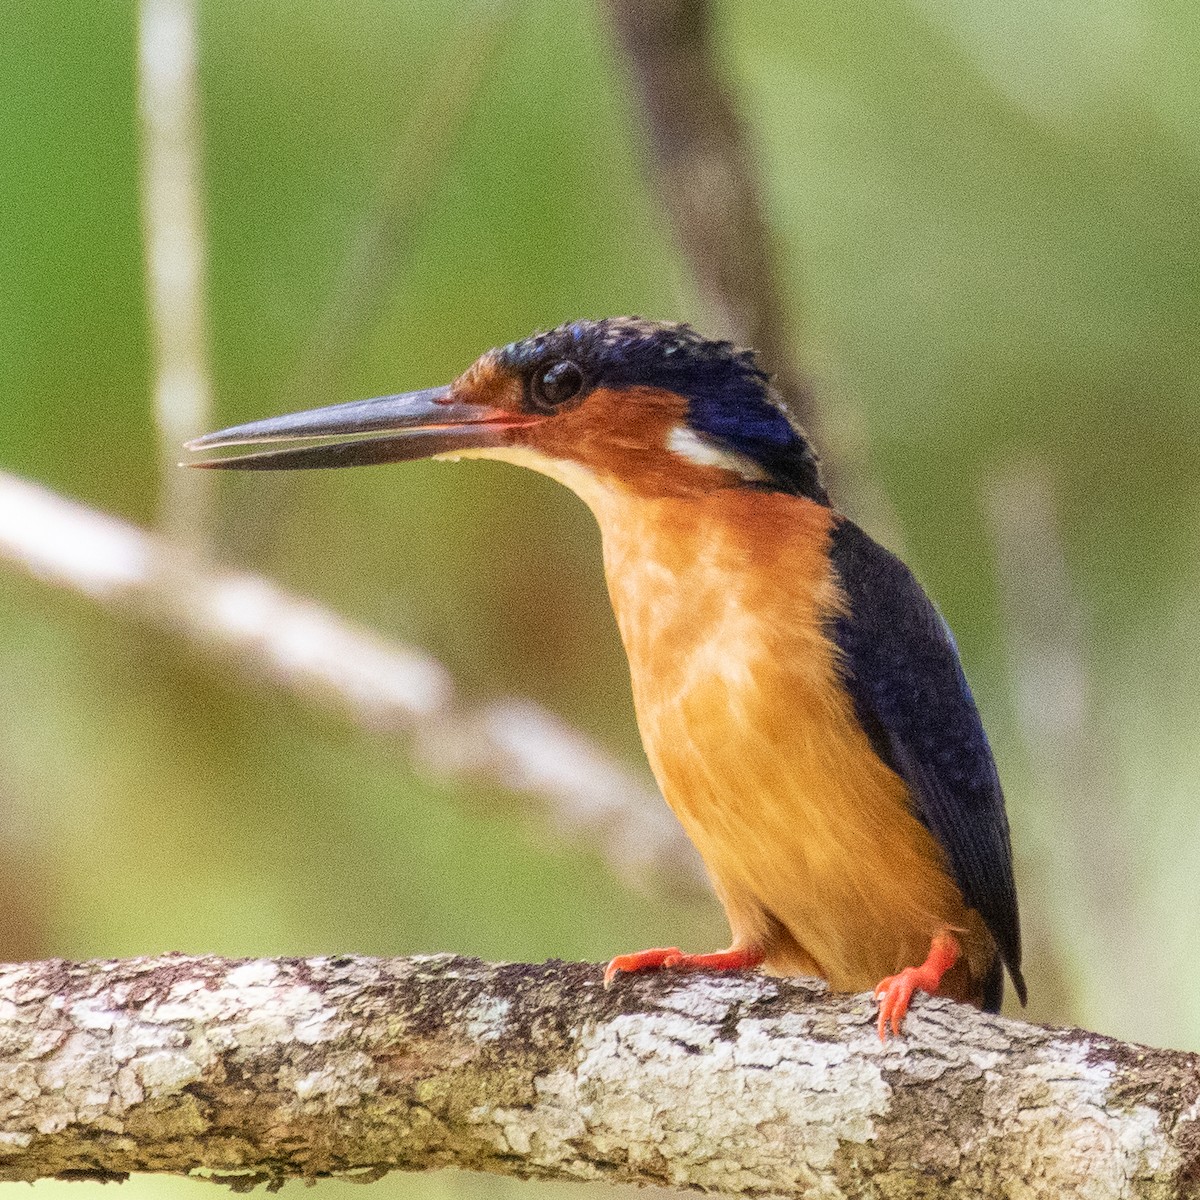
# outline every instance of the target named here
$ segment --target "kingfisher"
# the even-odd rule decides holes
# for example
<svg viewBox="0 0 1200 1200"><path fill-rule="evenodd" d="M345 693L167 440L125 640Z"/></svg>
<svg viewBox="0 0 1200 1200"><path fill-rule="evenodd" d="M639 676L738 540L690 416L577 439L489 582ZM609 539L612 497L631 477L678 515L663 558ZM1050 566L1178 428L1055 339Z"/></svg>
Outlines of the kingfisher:
<svg viewBox="0 0 1200 1200"><path fill-rule="evenodd" d="M639 730L656 782L701 856L731 929L728 949L694 955L669 946L616 956L604 972L607 985L623 972L762 969L772 974L818 976L839 992L875 991L878 1036L898 1035L916 989L999 1011L1006 968L1022 1004L1026 999L1008 820L993 757L949 627L907 567L831 505L813 448L752 351L701 336L690 325L617 317L574 321L487 352L448 386L318 408L232 427L189 442L190 451L280 442L285 444L191 463L199 467L257 470L347 467L423 459L491 458L533 469L566 485L591 509L600 528L607 585L628 660Z"/></svg>

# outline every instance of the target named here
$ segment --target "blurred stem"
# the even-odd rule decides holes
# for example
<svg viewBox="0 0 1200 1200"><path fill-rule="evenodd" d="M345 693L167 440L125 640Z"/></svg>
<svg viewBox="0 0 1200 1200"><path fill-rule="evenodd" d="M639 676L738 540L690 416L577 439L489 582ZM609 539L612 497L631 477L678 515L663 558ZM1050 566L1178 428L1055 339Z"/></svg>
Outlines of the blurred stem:
<svg viewBox="0 0 1200 1200"><path fill-rule="evenodd" d="M451 160L472 105L504 43L504 35L521 6L497 4L485 12L469 7L460 31L446 39L443 53L428 72L429 85L420 90L420 101L404 116L375 196L345 254L339 274L299 356L287 396L303 393L314 403L332 390L332 376L343 364L400 275L423 210Z"/></svg>
<svg viewBox="0 0 1200 1200"><path fill-rule="evenodd" d="M658 193L700 288L727 337L758 350L787 404L820 449L826 485L862 523L896 551L902 548L901 527L888 497L875 481L867 461L866 423L849 396L839 396L837 426L826 420L800 360L800 341L781 282L776 250L763 203L755 151L723 71L714 33L714 13L709 0L602 0L631 67L640 101L650 166Z"/></svg>
<svg viewBox="0 0 1200 1200"><path fill-rule="evenodd" d="M297 395L309 406L346 398L339 379L374 320L403 279L423 215L452 160L474 102L504 44L504 36L521 10L519 5L499 1L483 9L467 5L458 27L446 38L440 54L428 69L416 105L396 115L397 131L370 200L344 250L342 260L319 313L308 330L282 386L278 409L295 408ZM243 545L249 540L275 538L288 492L281 488L260 500L252 522L243 521L238 533Z"/></svg>
<svg viewBox="0 0 1200 1200"><path fill-rule="evenodd" d="M1052 480L1048 469L1037 461L1012 461L993 471L985 499L994 537L1006 643L1020 733L1033 775L1036 795L1052 809L1052 834L1043 834L1049 868L1028 875L1051 882L1034 905L1045 912L1066 906L1074 910L1076 931L1091 944L1082 960L1105 964L1103 980L1089 981L1093 1012L1104 1015L1109 1025L1141 1038L1169 1037L1182 1023L1171 986L1144 956L1143 947L1153 941L1139 920L1139 897L1127 843L1120 833L1120 808L1107 739L1097 723L1087 660L1085 619L1072 583L1057 516Z"/></svg>
<svg viewBox="0 0 1200 1200"><path fill-rule="evenodd" d="M7 793L6 780L0 778L0 863L0 961L13 962L29 960L44 955L47 942L46 931L51 885L42 859L27 847L11 827L15 810Z"/></svg>
<svg viewBox="0 0 1200 1200"><path fill-rule="evenodd" d="M707 302L715 308L717 318L735 340L757 349L776 374L778 384L792 412L814 433L819 433L819 413L794 361L796 337L787 316L748 139L718 64L712 33L712 15L707 0L604 0L631 66L645 117L644 128L658 192Z"/></svg>
<svg viewBox="0 0 1200 1200"><path fill-rule="evenodd" d="M518 795L551 826L594 849L618 876L637 886L690 897L708 894L698 857L652 784L533 702L511 697L475 707L463 704L445 667L418 649L386 642L314 603L290 595L262 577L218 570L170 542L0 471L0 560L35 578L71 590L117 612L153 623L248 675L330 709L368 733L405 737L416 765L442 778L486 780Z"/></svg>
<svg viewBox="0 0 1200 1200"><path fill-rule="evenodd" d="M140 0L139 15L138 72L141 127L142 207L149 316L155 353L155 414L161 450L160 522L168 535L198 550L204 546L209 522L213 482L196 473L178 471L176 464L182 443L210 428L211 388L207 348L205 285L205 247L201 195L200 115L196 84L197 39L194 0Z"/></svg>

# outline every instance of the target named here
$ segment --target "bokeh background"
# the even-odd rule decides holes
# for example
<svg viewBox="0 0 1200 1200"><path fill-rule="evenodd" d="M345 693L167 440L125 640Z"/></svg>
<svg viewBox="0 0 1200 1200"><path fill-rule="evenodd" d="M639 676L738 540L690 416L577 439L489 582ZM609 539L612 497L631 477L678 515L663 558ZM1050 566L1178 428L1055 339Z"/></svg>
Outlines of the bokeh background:
<svg viewBox="0 0 1200 1200"><path fill-rule="evenodd" d="M1032 1017L1170 1046L1200 1050L1200 411L1195 398L1200 362L1200 30L1191 0L1057 0L981 5L971 0L717 2L715 40L750 139L791 317L847 511L907 557L953 625L1006 783L1027 940ZM641 312L721 330L650 184L638 97L601 9L581 0L200 0L198 78L214 423L447 381L486 347L575 316ZM0 958L127 956L170 949L249 955L452 950L496 959L595 958L665 939L700 949L724 944L718 907L667 886L629 888L591 846L561 836L498 785L456 783L412 766L403 746L245 676L151 624L124 620L0 560ZM164 523L140 193L136 6L132 0L8 4L0 26L0 468L147 527ZM260 572L369 627L437 654L467 698L532 697L643 771L623 658L605 594L595 529L582 504L550 482L499 464L417 465L358 472L215 479L209 538L221 562ZM517 1192L513 1183L450 1176L389 1178L376 1196ZM197 1184L141 1179L128 1195L192 1195ZM84 1185L38 1185L46 1194L84 1195Z"/></svg>

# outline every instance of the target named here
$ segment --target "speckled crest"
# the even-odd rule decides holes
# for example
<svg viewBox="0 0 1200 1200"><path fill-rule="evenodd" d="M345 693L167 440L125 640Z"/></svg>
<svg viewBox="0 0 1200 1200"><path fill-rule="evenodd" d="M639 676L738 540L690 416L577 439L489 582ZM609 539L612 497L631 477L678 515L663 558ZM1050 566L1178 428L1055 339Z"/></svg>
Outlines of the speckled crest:
<svg viewBox="0 0 1200 1200"><path fill-rule="evenodd" d="M708 339L686 324L658 322L633 316L574 321L506 345L495 352L497 364L522 375L567 358L582 368L588 387L620 388L640 386L665 389L686 398L689 424L697 433L714 438L760 465L778 488L825 501L815 454L799 428L792 420L753 351L726 341Z"/></svg>

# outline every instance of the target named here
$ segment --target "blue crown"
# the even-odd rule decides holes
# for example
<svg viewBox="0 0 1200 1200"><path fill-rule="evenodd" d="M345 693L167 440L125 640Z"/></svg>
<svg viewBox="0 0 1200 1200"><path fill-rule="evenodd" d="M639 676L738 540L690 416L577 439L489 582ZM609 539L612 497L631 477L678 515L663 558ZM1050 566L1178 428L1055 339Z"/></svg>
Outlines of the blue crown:
<svg viewBox="0 0 1200 1200"><path fill-rule="evenodd" d="M726 341L708 340L686 324L652 322L635 316L575 321L503 347L498 353L501 364L523 375L557 359L570 359L582 368L589 387L655 387L673 392L687 400L687 419L692 430L716 440L759 465L773 487L828 503L819 475L818 460L802 431L795 425L753 352Z"/></svg>

